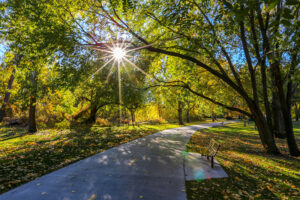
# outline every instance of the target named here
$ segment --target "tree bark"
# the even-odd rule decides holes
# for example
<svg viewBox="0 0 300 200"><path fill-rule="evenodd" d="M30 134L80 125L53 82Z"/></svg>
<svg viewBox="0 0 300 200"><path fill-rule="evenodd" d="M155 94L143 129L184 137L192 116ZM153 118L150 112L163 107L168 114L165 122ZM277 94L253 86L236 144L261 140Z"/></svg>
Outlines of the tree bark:
<svg viewBox="0 0 300 200"><path fill-rule="evenodd" d="M274 49L275 53L267 53L266 56L268 57L269 61L273 61L270 65L271 74L275 84L279 99L281 108L283 115L286 131L287 141L289 149L290 155L295 156L299 156L300 152L297 146L297 145L293 131L293 126L292 122L291 113L287 105L286 97L284 93L282 76L280 68L280 59L279 52L275 52L278 48L278 44L275 45L275 48L270 45L269 40L267 33L267 23L265 27L261 13L261 9L259 3L258 3L256 8L257 8L258 19L260 26L261 32L263 39L263 41L264 53L268 52L272 49ZM277 24L277 31L274 32L277 33L279 29L280 23L280 14L281 9L280 4L282 2L279 2L277 8L278 10L276 19L278 23ZM289 80L290 78L290 73L288 78ZM290 66L293 67L293 65Z"/></svg>
<svg viewBox="0 0 300 200"><path fill-rule="evenodd" d="M275 142L274 136L271 130L271 127L269 127L267 122L262 112L257 107L254 102L248 102L248 105L251 111L253 119L254 119L261 141L265 151L271 154L280 154Z"/></svg>
<svg viewBox="0 0 300 200"><path fill-rule="evenodd" d="M283 139L284 138L286 138L285 127L283 116L281 109L279 100L278 96L276 92L273 92L272 103L272 122L273 132L275 136L275 137Z"/></svg>
<svg viewBox="0 0 300 200"><path fill-rule="evenodd" d="M135 124L135 114L134 110L131 109L130 111L131 115L132 123L134 127Z"/></svg>
<svg viewBox="0 0 300 200"><path fill-rule="evenodd" d="M190 111L191 110L187 109L186 114L186 119L187 123L190 123Z"/></svg>
<svg viewBox="0 0 300 200"><path fill-rule="evenodd" d="M6 116L6 112L7 106L9 102L11 93L10 91L12 88L13 83L14 79L15 69L13 69L12 73L8 82L7 89L5 93L4 101L0 110L0 122L2 122L4 117Z"/></svg>
<svg viewBox="0 0 300 200"><path fill-rule="evenodd" d="M190 103L188 99L187 104L186 117L187 124L188 123L190 123Z"/></svg>
<svg viewBox="0 0 300 200"><path fill-rule="evenodd" d="M297 104L295 104L295 121L299 121L299 115L300 111L297 110L299 109Z"/></svg>
<svg viewBox="0 0 300 200"><path fill-rule="evenodd" d="M28 124L28 131L29 133L33 133L37 132L36 119L36 97L34 96L33 95L30 99L29 115Z"/></svg>
<svg viewBox="0 0 300 200"><path fill-rule="evenodd" d="M182 101L179 100L178 103L178 121L179 125L184 125L183 119L182 116L183 109L182 106Z"/></svg>
<svg viewBox="0 0 300 200"><path fill-rule="evenodd" d="M30 101L29 111L28 126L28 131L29 133L33 133L37 132L36 119L36 104L37 86L37 73L35 70L32 74L31 81L32 85Z"/></svg>
<svg viewBox="0 0 300 200"><path fill-rule="evenodd" d="M283 115L285 125L287 141L289 149L290 155L295 156L299 156L300 152L297 146L297 145L293 131L293 126L292 122L291 111L288 105L289 103L285 97L283 87L283 82L281 76L279 64L278 62L274 62L271 66L272 70L276 86L276 90L277 90L280 102L281 108Z"/></svg>
<svg viewBox="0 0 300 200"><path fill-rule="evenodd" d="M242 110L227 106L214 101L212 99L208 98L197 92L193 90L188 86L183 86L188 89L189 89L192 93L204 98L210 100L211 102L229 109L232 118L233 116L232 111L236 111L246 115L253 118L256 124L259 134L262 143L265 151L271 154L280 154L275 142L273 133L272 132L271 128L268 124L261 110L260 109L252 99L248 98L244 98L247 103L248 107L251 112L251 114Z"/></svg>
<svg viewBox="0 0 300 200"><path fill-rule="evenodd" d="M292 57L292 61L291 63L290 70L288 73L287 79L288 79L286 95L286 107L287 111L286 115L285 125L287 133L287 141L289 148L290 154L292 155L299 156L300 154L300 152L297 146L297 145L294 134L293 129L292 117L291 113L292 105L292 99L294 94L293 91L293 82L292 77L294 74L295 66L297 65L296 60L297 60L297 56L295 53Z"/></svg>
<svg viewBox="0 0 300 200"><path fill-rule="evenodd" d="M96 116L98 109L96 105L91 105L91 109L90 114L88 121L88 122L93 123L97 122L96 121L96 117L98 116Z"/></svg>

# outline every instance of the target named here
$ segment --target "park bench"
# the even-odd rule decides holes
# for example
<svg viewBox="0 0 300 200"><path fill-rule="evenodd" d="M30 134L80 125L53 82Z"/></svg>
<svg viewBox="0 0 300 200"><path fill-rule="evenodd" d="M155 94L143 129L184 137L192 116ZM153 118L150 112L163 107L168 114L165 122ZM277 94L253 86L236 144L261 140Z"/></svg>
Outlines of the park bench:
<svg viewBox="0 0 300 200"><path fill-rule="evenodd" d="M202 155L206 156L208 161L209 159L210 157L211 159L211 167L214 168L214 158L216 155L220 147L220 144L218 143L213 139L211 139L209 143L208 147L204 148L204 151Z"/></svg>

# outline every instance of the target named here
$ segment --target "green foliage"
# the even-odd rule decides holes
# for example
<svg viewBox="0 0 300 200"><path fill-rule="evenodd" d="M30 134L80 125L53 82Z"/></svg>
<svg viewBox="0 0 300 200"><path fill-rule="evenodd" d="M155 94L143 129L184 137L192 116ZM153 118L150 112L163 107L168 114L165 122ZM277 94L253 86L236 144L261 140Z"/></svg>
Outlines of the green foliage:
<svg viewBox="0 0 300 200"><path fill-rule="evenodd" d="M60 130L69 129L71 125L70 120L66 119L62 120L64 121L59 122L58 121L55 125L56 128Z"/></svg>

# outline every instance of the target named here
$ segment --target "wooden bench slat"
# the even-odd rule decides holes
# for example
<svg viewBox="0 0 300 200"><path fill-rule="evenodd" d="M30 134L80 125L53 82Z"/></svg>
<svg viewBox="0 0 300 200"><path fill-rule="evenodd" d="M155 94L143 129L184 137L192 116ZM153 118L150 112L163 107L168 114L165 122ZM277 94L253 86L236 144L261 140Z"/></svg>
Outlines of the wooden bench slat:
<svg viewBox="0 0 300 200"><path fill-rule="evenodd" d="M213 169L214 165L214 161L213 161L215 156L217 153L220 147L220 144L213 139L211 139L206 149L206 151L205 155L206 153L205 157L206 155L208 160L210 156L211 158L211 166Z"/></svg>

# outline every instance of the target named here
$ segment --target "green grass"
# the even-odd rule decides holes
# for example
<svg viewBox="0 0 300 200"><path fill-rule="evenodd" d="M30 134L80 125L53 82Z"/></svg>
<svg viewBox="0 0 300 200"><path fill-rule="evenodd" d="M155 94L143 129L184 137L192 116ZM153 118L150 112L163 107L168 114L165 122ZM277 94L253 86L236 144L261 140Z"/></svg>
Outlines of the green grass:
<svg viewBox="0 0 300 200"><path fill-rule="evenodd" d="M26 134L26 129L13 127L0 127L0 194L29 181L74 162L103 151L110 148L159 131L161 130L178 127L178 124L158 124L156 125L125 126L119 127L79 127L68 130L58 130L54 129L42 130L35 134Z"/></svg>
<svg viewBox="0 0 300 200"><path fill-rule="evenodd" d="M111 148L138 138L147 136L161 130L179 127L181 126L175 123L166 123L164 124L154 124L156 125L145 124L137 126L106 127L94 126L79 126L64 130L50 129L46 129L33 134L26 134L26 129L18 127L10 127L0 126L0 194L50 172L56 170L74 162ZM189 125L212 122L210 120L204 120L186 124Z"/></svg>
<svg viewBox="0 0 300 200"><path fill-rule="evenodd" d="M272 156L267 154L263 151L257 131L254 130L252 122L249 127L243 127L243 123L236 123L221 127L217 127L201 130L194 135L187 146L187 151L200 152L202 147L206 146L210 138L213 138L221 143L221 148L217 156L217 159L229 176L228 178L212 179L193 181L186 181L187 194L189 200L207 199L299 199L300 193L300 157L297 158L288 156L286 141L279 139L275 141L283 154L282 156ZM294 129L298 145L300 145L300 124L295 124Z"/></svg>
<svg viewBox="0 0 300 200"><path fill-rule="evenodd" d="M213 121L209 118L206 118L200 121L198 121L187 123L185 123L185 126L197 125L198 124L210 123L223 122L224 120L224 122L227 120L221 119L222 118L215 120L217 121L211 122Z"/></svg>

